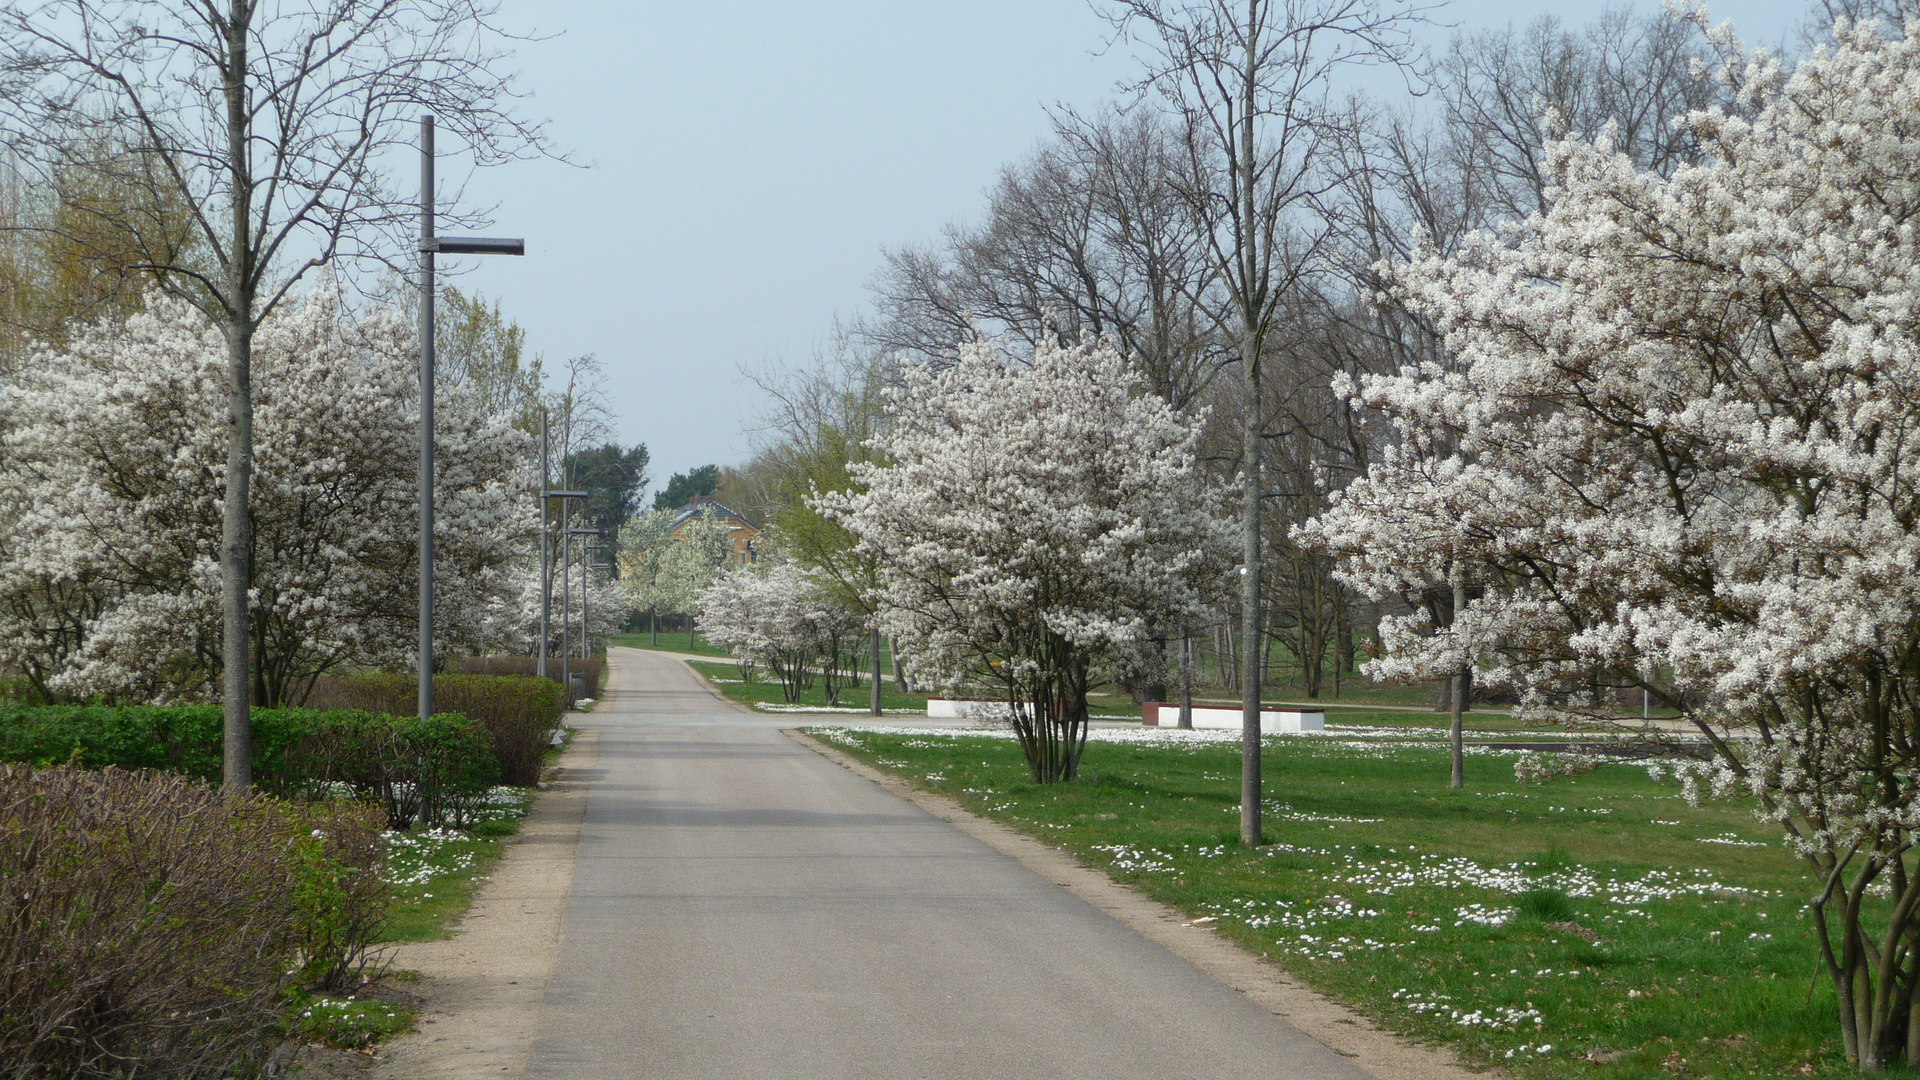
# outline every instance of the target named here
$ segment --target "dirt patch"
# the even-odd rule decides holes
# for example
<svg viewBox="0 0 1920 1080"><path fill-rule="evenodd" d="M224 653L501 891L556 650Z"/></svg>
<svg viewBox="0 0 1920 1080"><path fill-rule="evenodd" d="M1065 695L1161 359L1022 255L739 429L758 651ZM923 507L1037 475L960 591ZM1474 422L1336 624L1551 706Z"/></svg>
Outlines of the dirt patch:
<svg viewBox="0 0 1920 1080"><path fill-rule="evenodd" d="M405 991L419 996L417 1030L391 1041L362 1073L309 1073L330 1080L428 1080L486 1075L507 1080L524 1075L560 940L562 919L571 889L576 852L599 740L598 729L584 728L577 734L493 873L450 940L403 944L396 949L394 967L420 973Z"/></svg>

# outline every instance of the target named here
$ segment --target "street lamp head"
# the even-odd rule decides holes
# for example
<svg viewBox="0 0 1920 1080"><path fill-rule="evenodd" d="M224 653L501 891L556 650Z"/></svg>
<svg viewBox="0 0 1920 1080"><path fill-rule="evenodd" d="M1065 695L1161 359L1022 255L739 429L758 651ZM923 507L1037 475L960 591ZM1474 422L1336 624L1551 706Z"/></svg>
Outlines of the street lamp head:
<svg viewBox="0 0 1920 1080"><path fill-rule="evenodd" d="M439 236L421 239L421 250L444 254L477 254L521 256L525 254L524 240L520 238L466 237Z"/></svg>

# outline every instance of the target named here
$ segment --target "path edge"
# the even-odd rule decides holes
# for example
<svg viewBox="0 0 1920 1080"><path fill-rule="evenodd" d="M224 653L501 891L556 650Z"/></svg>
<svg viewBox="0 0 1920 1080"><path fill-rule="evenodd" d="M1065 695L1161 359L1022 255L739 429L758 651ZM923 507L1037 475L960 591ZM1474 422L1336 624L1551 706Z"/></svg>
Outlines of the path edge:
<svg viewBox="0 0 1920 1080"><path fill-rule="evenodd" d="M1185 914L1109 877L1104 871L1088 867L1066 851L1045 844L1009 826L972 813L951 797L922 789L906 780L882 771L797 729L785 728L781 734L955 827L1048 879L1237 992L1381 1080L1463 1080L1502 1075L1496 1067L1479 1072L1462 1064L1451 1052L1386 1031L1365 1016L1313 990L1265 958L1254 955L1205 926L1195 926Z"/></svg>

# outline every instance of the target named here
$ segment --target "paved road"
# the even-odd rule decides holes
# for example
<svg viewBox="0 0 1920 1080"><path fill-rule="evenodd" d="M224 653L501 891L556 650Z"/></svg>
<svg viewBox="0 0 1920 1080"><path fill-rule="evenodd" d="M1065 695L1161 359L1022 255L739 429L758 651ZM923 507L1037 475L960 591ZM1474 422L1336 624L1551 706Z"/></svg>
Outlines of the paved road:
<svg viewBox="0 0 1920 1080"><path fill-rule="evenodd" d="M1336 1054L1027 868L779 734L791 718L749 716L715 700L674 660L616 648L617 689L583 721L602 730L560 949L530 1063L534 1077L808 1080L812 1078L1099 1078L1103 1080L1358 1080L1366 1075Z"/></svg>

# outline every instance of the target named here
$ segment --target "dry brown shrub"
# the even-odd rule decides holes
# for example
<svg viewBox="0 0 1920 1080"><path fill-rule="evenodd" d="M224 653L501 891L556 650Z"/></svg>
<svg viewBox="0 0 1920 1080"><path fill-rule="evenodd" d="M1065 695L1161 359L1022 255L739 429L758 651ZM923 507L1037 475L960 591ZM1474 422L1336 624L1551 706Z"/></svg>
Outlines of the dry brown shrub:
<svg viewBox="0 0 1920 1080"><path fill-rule="evenodd" d="M255 1074L281 1037L279 1003L296 945L295 866L288 856L290 823L284 809L266 797L233 795L177 775L0 765L0 895L7 898L0 935L0 1079L15 1080L247 1077Z"/></svg>

